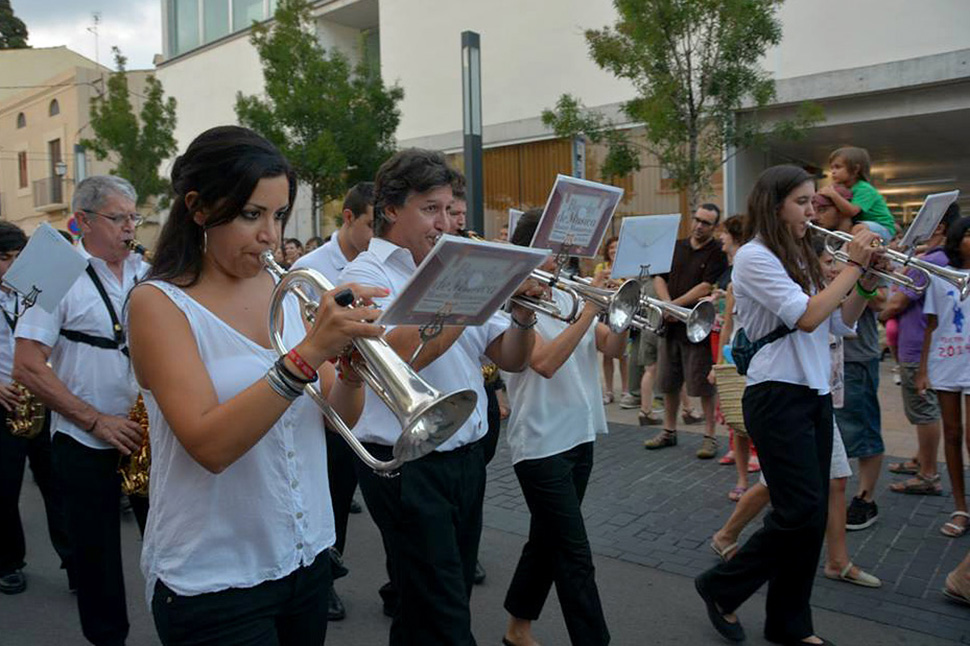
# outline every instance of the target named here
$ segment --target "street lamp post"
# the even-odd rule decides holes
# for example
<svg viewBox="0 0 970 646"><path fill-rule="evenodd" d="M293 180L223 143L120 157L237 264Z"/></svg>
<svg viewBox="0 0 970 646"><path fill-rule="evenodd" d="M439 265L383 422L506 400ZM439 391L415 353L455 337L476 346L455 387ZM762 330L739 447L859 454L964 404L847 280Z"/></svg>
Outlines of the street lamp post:
<svg viewBox="0 0 970 646"><path fill-rule="evenodd" d="M463 147L465 178L466 178L467 228L485 235L484 217L482 142L481 76L480 53L480 34L470 31L464 31L461 35L463 102Z"/></svg>

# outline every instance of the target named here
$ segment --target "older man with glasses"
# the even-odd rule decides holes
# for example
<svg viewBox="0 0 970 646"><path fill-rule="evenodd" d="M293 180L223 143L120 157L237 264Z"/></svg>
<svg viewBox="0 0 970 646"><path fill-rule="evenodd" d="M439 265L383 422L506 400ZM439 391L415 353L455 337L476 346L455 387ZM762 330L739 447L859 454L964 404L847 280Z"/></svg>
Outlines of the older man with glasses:
<svg viewBox="0 0 970 646"><path fill-rule="evenodd" d="M119 456L137 450L141 443L140 425L128 419L128 412L135 402L139 390L130 370L123 312L128 292L149 267L127 248L142 217L135 210L137 195L129 182L116 176L93 176L77 184L71 207L83 235L77 249L88 262L86 275L79 277L52 313L35 306L26 312L17 324L13 376L51 409L52 461L55 481L62 492L73 572L83 635L96 645L124 644L129 629L121 557L120 532L120 477L117 471ZM147 512L147 502L132 503L141 528Z"/></svg>
<svg viewBox="0 0 970 646"><path fill-rule="evenodd" d="M712 364L712 353L707 339L693 344L687 338L685 323L667 322L666 332L659 345L659 365L658 388L664 395L664 426L662 431L653 438L645 442L645 449L653 450L677 445L676 417L680 401L680 390L685 383L688 396L700 397L705 418L705 433L701 447L696 454L699 459L711 459L717 455L717 442L715 438L714 421L716 388L706 380ZM710 294L717 279L727 269L727 259L714 235L720 216L719 206L706 202L698 208L692 218L690 236L676 242L670 273L654 277L654 286L659 298L689 308Z"/></svg>

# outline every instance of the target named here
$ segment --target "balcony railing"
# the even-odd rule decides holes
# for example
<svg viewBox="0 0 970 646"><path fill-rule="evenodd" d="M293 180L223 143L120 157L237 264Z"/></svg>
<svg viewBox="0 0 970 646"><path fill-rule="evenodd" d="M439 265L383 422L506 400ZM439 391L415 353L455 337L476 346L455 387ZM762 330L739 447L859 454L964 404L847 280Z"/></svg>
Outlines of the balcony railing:
<svg viewBox="0 0 970 646"><path fill-rule="evenodd" d="M55 176L33 181L33 195L34 207L37 209L42 209L63 203L63 178Z"/></svg>

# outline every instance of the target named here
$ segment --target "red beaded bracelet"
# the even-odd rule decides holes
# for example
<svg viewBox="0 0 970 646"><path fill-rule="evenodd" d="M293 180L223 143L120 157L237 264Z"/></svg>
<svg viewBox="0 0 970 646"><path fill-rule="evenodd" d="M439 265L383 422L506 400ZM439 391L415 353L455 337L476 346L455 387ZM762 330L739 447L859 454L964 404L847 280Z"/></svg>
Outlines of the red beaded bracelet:
<svg viewBox="0 0 970 646"><path fill-rule="evenodd" d="M315 370L309 365L295 349L291 349L287 356L299 370L307 379L315 379L317 375Z"/></svg>

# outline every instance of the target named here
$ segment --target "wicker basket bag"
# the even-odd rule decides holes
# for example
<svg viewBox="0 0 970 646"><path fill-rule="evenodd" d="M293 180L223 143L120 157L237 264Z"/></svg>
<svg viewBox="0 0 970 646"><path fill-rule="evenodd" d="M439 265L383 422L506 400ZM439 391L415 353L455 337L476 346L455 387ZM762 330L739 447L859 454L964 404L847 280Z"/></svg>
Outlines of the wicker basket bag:
<svg viewBox="0 0 970 646"><path fill-rule="evenodd" d="M744 422L742 407L742 398L746 383L746 378L738 373L733 364L722 363L713 366L715 373L716 382L720 404L720 410L727 424L737 433L746 436L747 432Z"/></svg>

